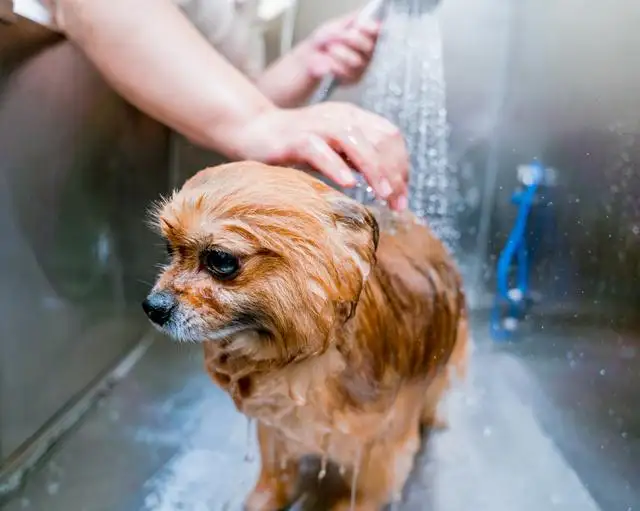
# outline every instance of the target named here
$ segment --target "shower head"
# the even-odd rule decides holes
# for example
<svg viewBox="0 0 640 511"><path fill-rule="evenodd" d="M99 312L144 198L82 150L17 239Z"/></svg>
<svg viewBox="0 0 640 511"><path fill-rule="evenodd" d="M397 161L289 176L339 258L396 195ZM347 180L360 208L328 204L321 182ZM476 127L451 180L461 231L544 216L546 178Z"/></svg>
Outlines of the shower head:
<svg viewBox="0 0 640 511"><path fill-rule="evenodd" d="M355 21L356 24L365 22L371 20L375 20L380 19L383 15L383 10L387 0L372 0L364 6ZM315 104L325 101L331 94L339 84L338 80L332 75L326 75L323 79L311 99L309 104Z"/></svg>

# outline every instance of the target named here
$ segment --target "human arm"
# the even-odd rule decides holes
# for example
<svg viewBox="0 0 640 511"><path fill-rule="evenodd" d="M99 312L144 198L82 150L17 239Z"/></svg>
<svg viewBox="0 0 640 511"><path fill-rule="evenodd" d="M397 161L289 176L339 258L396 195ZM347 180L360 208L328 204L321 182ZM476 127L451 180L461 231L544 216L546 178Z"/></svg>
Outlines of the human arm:
<svg viewBox="0 0 640 511"><path fill-rule="evenodd" d="M170 0L56 0L56 20L61 30L80 47L103 75L120 94L143 111L193 140L209 148L215 148L230 157L240 157L242 149L235 145L237 138L228 136L265 111L275 108L272 102L256 89L254 85L212 48Z"/></svg>
<svg viewBox="0 0 640 511"><path fill-rule="evenodd" d="M405 204L408 160L404 143L397 129L386 120L348 105L329 103L296 110L280 110L246 78L214 50L169 0L57 0L55 14L59 28L79 46L118 92L141 110L204 146L221 152L232 159L251 159L276 164L307 164L341 185L350 186L355 184L349 166L363 173L379 196L389 199L392 206L400 208Z"/></svg>

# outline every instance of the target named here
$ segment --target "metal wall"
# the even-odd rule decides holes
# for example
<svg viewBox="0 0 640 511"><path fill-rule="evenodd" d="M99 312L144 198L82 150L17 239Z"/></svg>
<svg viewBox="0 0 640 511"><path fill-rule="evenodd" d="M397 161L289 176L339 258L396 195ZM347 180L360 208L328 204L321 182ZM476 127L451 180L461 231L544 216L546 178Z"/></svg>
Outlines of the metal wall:
<svg viewBox="0 0 640 511"><path fill-rule="evenodd" d="M439 9L443 38L448 114L451 130L451 161L458 166L465 203L459 219L463 249L474 266L468 284L479 308L487 305L493 291L493 273L498 253L503 247L515 217L515 207L509 201L516 184L516 166L536 158L559 171L558 186L545 197L551 206L534 214L533 224L539 232L530 234L530 241L535 247L533 283L551 309L588 310L597 313L633 316L640 304L640 121L640 52L635 50L640 47L640 3L621 0L601 2L534 0L441 0ZM301 2L295 39L300 40L322 21L364 3L352 0L345 6L343 2ZM360 89L338 91L335 98L358 101ZM482 213L487 213L487 239L479 235Z"/></svg>
<svg viewBox="0 0 640 511"><path fill-rule="evenodd" d="M631 318L640 304L638 285L640 276L640 97L636 91L640 80L640 54L633 49L640 47L640 4L618 0L598 3L567 0L563 2L525 0L481 2L486 8L482 19L467 10L469 2L446 0L443 5L451 122L458 145L469 135L479 140L467 158L473 176L469 188L479 185L491 211L488 250L481 238L476 250L489 270L482 280L491 286L495 257L504 244L515 217L515 207L508 202L515 185L515 166L536 158L558 170L558 186L547 193L548 208L536 211L529 237L535 252L534 284L549 308L588 311L608 317L625 315ZM489 137L483 134L482 125L492 128Z"/></svg>
<svg viewBox="0 0 640 511"><path fill-rule="evenodd" d="M149 203L168 187L167 130L135 111L112 92L72 45L27 22L0 26L0 234L0 420L0 459L6 459L138 341L147 326L139 304L155 272L154 264L162 249L142 221Z"/></svg>

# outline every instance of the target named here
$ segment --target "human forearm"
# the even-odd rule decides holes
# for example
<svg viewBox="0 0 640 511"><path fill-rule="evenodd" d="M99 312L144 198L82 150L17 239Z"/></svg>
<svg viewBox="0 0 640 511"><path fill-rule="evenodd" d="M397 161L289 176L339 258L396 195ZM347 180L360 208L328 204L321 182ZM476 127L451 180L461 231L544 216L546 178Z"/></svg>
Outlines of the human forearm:
<svg viewBox="0 0 640 511"><path fill-rule="evenodd" d="M59 28L84 51L106 78L124 97L144 111L196 141L236 159L246 159L281 165L308 165L345 187L355 183L351 169L360 170L377 193L393 207L401 209L405 206L408 159L402 137L398 129L384 119L350 105L326 103L299 109L280 109L214 50L169 0L57 0L56 21ZM293 67L284 70L293 73Z"/></svg>
<svg viewBox="0 0 640 511"><path fill-rule="evenodd" d="M306 60L311 52L308 44L303 43L283 56L266 69L257 80L258 87L267 97L277 105L284 108L296 107L306 103L320 82L319 78L308 72Z"/></svg>
<svg viewBox="0 0 640 511"><path fill-rule="evenodd" d="M256 116L275 107L255 86L211 47L170 0L58 0L57 20L61 28L71 40L77 43L117 91L143 111L197 142L220 151L231 157L239 156L240 150L236 145L239 138L233 135Z"/></svg>

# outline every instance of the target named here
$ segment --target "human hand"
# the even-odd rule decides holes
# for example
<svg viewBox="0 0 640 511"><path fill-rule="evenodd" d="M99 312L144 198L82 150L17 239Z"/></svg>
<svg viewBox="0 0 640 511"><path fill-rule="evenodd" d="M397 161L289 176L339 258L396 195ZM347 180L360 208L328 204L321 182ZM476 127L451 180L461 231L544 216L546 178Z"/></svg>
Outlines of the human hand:
<svg viewBox="0 0 640 511"><path fill-rule="evenodd" d="M301 46L305 51L306 55L305 59L307 72L315 79L319 79L329 74L334 75L342 84L352 84L360 80L372 58L380 28L380 23L376 21L357 21L358 11L340 18L332 20L321 26L313 32L309 38L304 41Z"/></svg>
<svg viewBox="0 0 640 511"><path fill-rule="evenodd" d="M306 164L344 187L352 187L356 184L352 169L362 173L379 198L387 200L391 208L401 210L407 207L408 155L401 133L395 126L383 118L346 103L327 102L299 109L269 109L253 119L230 138L236 140L236 156L242 159L251 159L273 164L290 165Z"/></svg>

